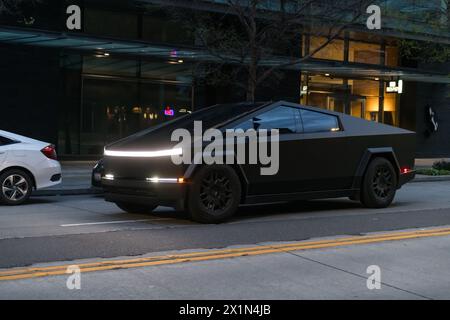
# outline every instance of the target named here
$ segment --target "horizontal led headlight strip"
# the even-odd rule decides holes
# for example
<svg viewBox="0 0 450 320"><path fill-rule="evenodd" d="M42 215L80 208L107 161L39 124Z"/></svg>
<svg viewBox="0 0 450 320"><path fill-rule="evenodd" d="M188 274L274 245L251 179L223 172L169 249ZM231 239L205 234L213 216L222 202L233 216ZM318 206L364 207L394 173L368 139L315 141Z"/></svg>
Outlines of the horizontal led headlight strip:
<svg viewBox="0 0 450 320"><path fill-rule="evenodd" d="M156 183L177 183L178 181L178 179L174 178L161 178L156 177L152 178L147 178L148 183L149 182Z"/></svg>
<svg viewBox="0 0 450 320"><path fill-rule="evenodd" d="M126 157L143 158L162 157L167 156L182 155L182 148L178 148L174 149L167 150L151 151L117 151L104 149L104 155L106 156L117 157Z"/></svg>
<svg viewBox="0 0 450 320"><path fill-rule="evenodd" d="M155 177L151 178L146 178L147 182L156 183L176 183L181 184L185 182L184 179L185 178L164 178Z"/></svg>

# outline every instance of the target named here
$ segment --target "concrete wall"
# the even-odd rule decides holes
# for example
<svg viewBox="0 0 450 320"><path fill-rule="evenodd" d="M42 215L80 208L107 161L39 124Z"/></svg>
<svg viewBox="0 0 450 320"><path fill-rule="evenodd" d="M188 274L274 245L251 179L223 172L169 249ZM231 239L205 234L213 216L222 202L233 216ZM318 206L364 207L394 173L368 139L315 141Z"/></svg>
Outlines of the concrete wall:
<svg viewBox="0 0 450 320"><path fill-rule="evenodd" d="M417 107L416 111L417 127L418 134L417 141L417 153L419 157L450 157L450 85L434 84L428 84L423 86L418 92L418 98L421 102ZM437 132L433 132L429 130L430 120L427 114L428 110L425 106L429 104L435 112L435 119L438 123L439 127Z"/></svg>
<svg viewBox="0 0 450 320"><path fill-rule="evenodd" d="M417 156L422 158L445 157L450 157L450 85L426 83L416 83L408 82L405 86L405 92L401 98L401 118L400 125L404 128L413 130L417 132ZM427 106L431 106L435 113L435 119L439 124L439 128L437 132L432 132L432 126L429 117L427 116L428 110ZM450 73L450 64L440 66L446 68Z"/></svg>

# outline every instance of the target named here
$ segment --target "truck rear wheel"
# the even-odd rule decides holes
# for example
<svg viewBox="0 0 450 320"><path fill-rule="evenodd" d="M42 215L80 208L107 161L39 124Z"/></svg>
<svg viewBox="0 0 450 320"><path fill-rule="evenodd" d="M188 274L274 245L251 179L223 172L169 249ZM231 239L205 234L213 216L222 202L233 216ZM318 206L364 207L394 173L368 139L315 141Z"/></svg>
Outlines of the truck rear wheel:
<svg viewBox="0 0 450 320"><path fill-rule="evenodd" d="M396 171L390 161L384 158L379 157L372 160L369 165L363 180L361 194L361 201L364 206L370 208L387 208L394 200L398 184L398 180Z"/></svg>

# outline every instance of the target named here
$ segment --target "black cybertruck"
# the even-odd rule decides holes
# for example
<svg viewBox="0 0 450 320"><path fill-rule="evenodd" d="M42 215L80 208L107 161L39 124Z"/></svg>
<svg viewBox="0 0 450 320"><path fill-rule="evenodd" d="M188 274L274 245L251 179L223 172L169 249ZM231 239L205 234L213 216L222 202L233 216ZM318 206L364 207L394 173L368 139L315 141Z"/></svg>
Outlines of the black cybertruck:
<svg viewBox="0 0 450 320"><path fill-rule="evenodd" d="M212 106L136 134L105 147L105 155L102 162L101 181L107 201L114 202L124 211L135 213L148 213L160 205L173 207L179 210L187 210L193 220L204 223L219 223L233 216L240 204L247 204L344 197L359 201L367 208L384 208L391 204L398 189L414 177L415 133L394 127L357 118L343 114L286 102L270 103L244 103ZM208 143L204 142L195 151L194 142L187 148L176 148L180 141L171 141L172 133L178 129L184 129L192 133L199 120L202 124L202 130L217 129L225 136L227 130L255 131L278 130L278 148L267 143L268 152L278 156L277 170L269 174L261 174L268 163L256 163L249 161L250 138L226 140L226 144L234 143L236 148L231 153L224 148L227 159L223 164L207 164L198 160L199 152L204 151ZM180 156L185 152L192 157L190 163L175 164L171 157ZM237 154L238 146L247 150L245 161L231 161ZM276 136L270 131L266 135L266 142L273 142Z"/></svg>

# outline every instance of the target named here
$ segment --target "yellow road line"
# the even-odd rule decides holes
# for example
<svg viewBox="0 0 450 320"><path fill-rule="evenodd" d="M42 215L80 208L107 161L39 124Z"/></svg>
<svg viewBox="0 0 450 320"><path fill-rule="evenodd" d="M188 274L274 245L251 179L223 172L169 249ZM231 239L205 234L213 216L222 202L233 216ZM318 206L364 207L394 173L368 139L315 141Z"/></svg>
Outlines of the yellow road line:
<svg viewBox="0 0 450 320"><path fill-rule="evenodd" d="M362 236L316 241L308 241L286 244L257 246L253 247L230 249L205 251L174 255L168 255L122 260L111 260L81 264L77 265L83 273L99 271L122 269L175 264L182 263L223 259L247 256L252 256L293 251L329 248L335 247L375 243L389 241L393 241L450 235L450 228L442 228L407 232L395 232L376 235ZM64 275L69 265L54 266L30 268L20 268L12 269L0 272L0 281L16 280L51 276Z"/></svg>

